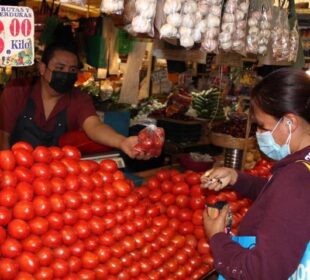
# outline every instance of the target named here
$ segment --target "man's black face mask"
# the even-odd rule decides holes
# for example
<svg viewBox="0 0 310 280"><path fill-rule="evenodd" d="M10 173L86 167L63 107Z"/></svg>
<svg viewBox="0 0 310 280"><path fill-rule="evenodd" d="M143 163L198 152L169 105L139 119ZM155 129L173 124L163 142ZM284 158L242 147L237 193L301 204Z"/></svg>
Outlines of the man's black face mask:
<svg viewBox="0 0 310 280"><path fill-rule="evenodd" d="M52 71L52 76L49 86L57 92L62 94L70 92L72 90L77 79L77 73L67 72L57 71L53 70L55 71Z"/></svg>

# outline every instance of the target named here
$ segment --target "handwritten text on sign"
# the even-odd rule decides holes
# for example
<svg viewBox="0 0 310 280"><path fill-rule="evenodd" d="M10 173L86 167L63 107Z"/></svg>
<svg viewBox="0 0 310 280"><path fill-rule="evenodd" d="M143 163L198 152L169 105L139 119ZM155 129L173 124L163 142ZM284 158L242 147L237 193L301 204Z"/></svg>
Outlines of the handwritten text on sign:
<svg viewBox="0 0 310 280"><path fill-rule="evenodd" d="M0 66L26 66L34 64L34 14L32 9L28 7L16 6L0 6Z"/></svg>

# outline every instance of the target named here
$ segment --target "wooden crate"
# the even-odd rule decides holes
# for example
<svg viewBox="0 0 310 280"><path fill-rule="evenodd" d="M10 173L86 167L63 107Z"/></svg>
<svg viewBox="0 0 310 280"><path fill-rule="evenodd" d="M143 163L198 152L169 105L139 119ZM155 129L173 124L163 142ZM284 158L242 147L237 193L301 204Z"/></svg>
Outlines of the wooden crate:
<svg viewBox="0 0 310 280"><path fill-rule="evenodd" d="M231 137L233 136L227 134L217 133L212 132L210 135L210 140L213 145L225 148L233 149L237 149L244 150L245 148L250 149L255 147L256 145L256 139L252 137L247 139L243 138L239 138Z"/></svg>

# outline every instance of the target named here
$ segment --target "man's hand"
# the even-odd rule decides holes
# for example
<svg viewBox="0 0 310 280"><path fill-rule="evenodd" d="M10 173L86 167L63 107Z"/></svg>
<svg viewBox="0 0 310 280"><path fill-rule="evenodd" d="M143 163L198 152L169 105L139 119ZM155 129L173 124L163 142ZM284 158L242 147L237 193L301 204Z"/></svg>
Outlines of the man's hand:
<svg viewBox="0 0 310 280"><path fill-rule="evenodd" d="M131 158L134 158L140 160L148 160L152 157L149 154L142 152L136 150L135 147L138 142L138 137L136 136L132 136L124 139L120 144L120 149L125 153Z"/></svg>
<svg viewBox="0 0 310 280"><path fill-rule="evenodd" d="M207 209L204 210L203 216L204 224L204 228L205 232L209 239L214 235L217 233L221 232L225 232L226 220L228 215L229 209L229 205L227 205L223 207L223 208L220 212L218 216L219 217L213 218L208 215Z"/></svg>

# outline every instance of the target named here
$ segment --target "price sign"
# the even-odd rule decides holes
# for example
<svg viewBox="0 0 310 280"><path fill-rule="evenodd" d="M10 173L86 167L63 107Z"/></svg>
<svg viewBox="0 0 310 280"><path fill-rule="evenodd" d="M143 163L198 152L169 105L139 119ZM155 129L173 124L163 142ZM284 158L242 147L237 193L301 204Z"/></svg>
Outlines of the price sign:
<svg viewBox="0 0 310 280"><path fill-rule="evenodd" d="M26 66L33 65L34 61L34 14L32 9L28 7L16 6L0 6L0 67L11 66Z"/></svg>

